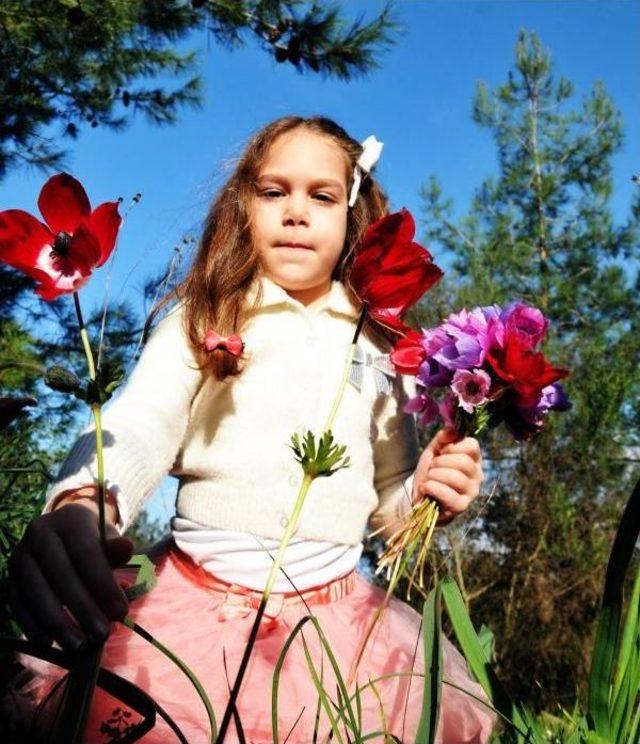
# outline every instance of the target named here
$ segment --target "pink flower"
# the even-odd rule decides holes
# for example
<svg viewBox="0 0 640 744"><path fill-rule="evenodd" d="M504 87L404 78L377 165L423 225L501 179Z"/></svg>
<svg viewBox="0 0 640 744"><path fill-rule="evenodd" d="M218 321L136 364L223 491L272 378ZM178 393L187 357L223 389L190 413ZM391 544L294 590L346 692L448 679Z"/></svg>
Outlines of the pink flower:
<svg viewBox="0 0 640 744"><path fill-rule="evenodd" d="M475 369L469 370L459 369L454 372L451 386L452 390L457 396L460 406L468 413L473 413L475 407L487 401L489 392L491 385L491 378L486 372L480 369Z"/></svg>
<svg viewBox="0 0 640 744"><path fill-rule="evenodd" d="M536 350L545 337L549 324L548 320L539 309L527 305L520 301L515 301L508 304L501 313L501 319L508 335L517 335L525 348Z"/></svg>

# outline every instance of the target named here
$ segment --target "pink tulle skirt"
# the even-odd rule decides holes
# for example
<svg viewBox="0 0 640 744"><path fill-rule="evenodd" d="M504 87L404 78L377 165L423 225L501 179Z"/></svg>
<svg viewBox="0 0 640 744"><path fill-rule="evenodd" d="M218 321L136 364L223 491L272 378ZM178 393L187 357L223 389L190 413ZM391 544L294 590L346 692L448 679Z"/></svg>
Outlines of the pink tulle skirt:
<svg viewBox="0 0 640 744"><path fill-rule="evenodd" d="M260 600L260 593L219 581L189 560L171 541L153 556L158 579L153 590L130 603L129 617L178 655L196 674L210 698L219 727ZM354 571L324 586L302 592L309 610L296 594L273 594L265 612L236 706L247 743L271 744L274 740L272 725L272 687L277 659L296 624L311 610L329 643L346 683L360 645L386 593ZM422 707L424 662L420 614L393 596L368 642L357 670L357 683L361 688L361 734L387 731L406 744L414 742ZM205 709L192 684L167 657L124 625L114 623L103 653L102 665L147 691L176 722L190 744L207 744L211 733ZM478 744L487 742L496 719L489 708L458 688L486 701L482 688L470 678L465 659L447 639L444 644L444 682L436 741L440 744ZM331 727L326 713L321 709L314 740L318 699L301 636L298 632L283 662L278 693L278 741L292 744L326 742ZM86 742L93 744L112 741L140 717L98 687L87 729ZM23 655L19 661L38 674L31 682L11 691L11 709L32 712L62 674L58 667ZM324 687L329 697L337 703L335 675L312 622L305 622L302 633L317 672L322 668ZM153 729L139 740L145 744L178 741L171 729L159 716ZM232 721L224 741L230 744L241 741ZM123 569L115 572L124 584L132 578ZM385 742L382 733L370 741Z"/></svg>

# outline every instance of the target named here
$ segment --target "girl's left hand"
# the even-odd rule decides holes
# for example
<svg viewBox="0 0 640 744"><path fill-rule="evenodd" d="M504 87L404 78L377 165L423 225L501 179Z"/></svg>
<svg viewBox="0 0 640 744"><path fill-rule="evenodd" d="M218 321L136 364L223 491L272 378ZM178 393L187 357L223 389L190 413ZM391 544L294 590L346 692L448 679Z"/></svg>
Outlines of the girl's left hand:
<svg viewBox="0 0 640 744"><path fill-rule="evenodd" d="M435 526L444 526L465 511L473 500L478 496L483 478L482 457L478 440L472 437L459 438L454 429L447 427L440 430L429 443L421 455L414 475L412 503L420 502L427 495L438 503L441 512Z"/></svg>

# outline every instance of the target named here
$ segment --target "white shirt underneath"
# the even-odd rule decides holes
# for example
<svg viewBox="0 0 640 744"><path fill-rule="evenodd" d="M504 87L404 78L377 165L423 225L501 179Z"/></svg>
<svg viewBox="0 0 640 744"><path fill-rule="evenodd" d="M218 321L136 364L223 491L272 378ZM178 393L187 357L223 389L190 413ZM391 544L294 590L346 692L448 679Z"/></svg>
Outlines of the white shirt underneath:
<svg viewBox="0 0 640 744"><path fill-rule="evenodd" d="M207 572L226 582L238 584L259 591L263 591L280 543L277 539L255 536L249 533L210 528L183 517L174 516L171 520L171 532L178 547ZM292 538L285 551L282 567L291 581L280 571L273 587L274 592L291 592L297 589L302 590L324 584L346 574L356 566L362 553L363 545L338 544L331 542Z"/></svg>

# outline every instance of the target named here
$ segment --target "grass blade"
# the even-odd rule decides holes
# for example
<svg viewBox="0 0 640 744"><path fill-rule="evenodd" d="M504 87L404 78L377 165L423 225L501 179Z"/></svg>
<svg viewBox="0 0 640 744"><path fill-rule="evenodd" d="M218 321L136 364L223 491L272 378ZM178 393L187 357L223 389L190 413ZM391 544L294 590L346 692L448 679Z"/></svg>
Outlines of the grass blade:
<svg viewBox="0 0 640 744"><path fill-rule="evenodd" d="M434 744L438 721L441 697L443 664L441 618L441 588L439 583L430 591L423 606L423 616L422 631L424 648L425 670L423 689L423 701L421 715L416 736L416 744Z"/></svg>
<svg viewBox="0 0 640 744"><path fill-rule="evenodd" d="M626 506L615 537L607 568L602 604L596 635L589 678L588 707L587 716L591 727L597 734L606 739L611 739L611 726L610 695L618 642L618 635L623 602L624 579L631 560L640 529L640 481L638 481Z"/></svg>
<svg viewBox="0 0 640 744"><path fill-rule="evenodd" d="M521 712L513 702L505 689L500 682L488 661L481 643L470 620L459 589L454 579L450 577L444 577L441 585L443 598L458 641L474 675L484 690L496 711L518 731L520 737L525 736L529 728Z"/></svg>

